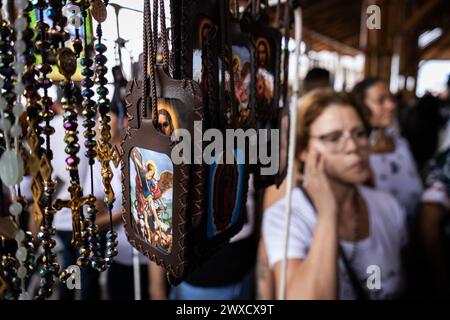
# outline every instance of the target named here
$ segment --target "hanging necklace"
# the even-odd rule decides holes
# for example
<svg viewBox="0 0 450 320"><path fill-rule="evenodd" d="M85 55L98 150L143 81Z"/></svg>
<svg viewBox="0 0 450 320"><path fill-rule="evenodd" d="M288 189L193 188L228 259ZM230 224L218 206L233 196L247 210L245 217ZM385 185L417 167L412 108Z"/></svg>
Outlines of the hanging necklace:
<svg viewBox="0 0 450 320"><path fill-rule="evenodd" d="M33 9L33 7L29 1L21 1L26 2L27 6L22 12L21 21L15 23L19 24L18 28L23 29L22 34L22 38L25 44L25 51L23 55L23 71L21 80L24 85L24 95L26 103L26 115L28 115L29 108L35 104L37 98L39 98L37 91L36 71L34 69L34 65L36 61L33 41L34 33L29 25L31 20L29 14ZM25 241L23 242L28 252L26 260L24 262L24 266L28 269L27 279L30 277L35 268L35 258L32 232L25 232ZM25 141L27 138L24 132L23 133ZM15 5L19 8L25 5ZM29 156L26 161L29 161ZM22 71L20 69L16 72Z"/></svg>
<svg viewBox="0 0 450 320"><path fill-rule="evenodd" d="M233 121L237 114L237 107L235 93L235 88L233 66L232 60L233 58L231 39L228 31L229 21L228 15L230 14L229 7L226 3L226 1L220 1L221 19L222 31L221 35L222 41L220 53L221 65L221 90L224 95L222 99L223 109L225 120L225 127L232 127Z"/></svg>
<svg viewBox="0 0 450 320"><path fill-rule="evenodd" d="M78 138L78 112L76 104L76 100L73 93L73 83L70 78L75 74L77 65L77 54L71 49L65 46L63 40L60 47L57 52L58 67L65 80L61 86L63 92L63 96L61 101L64 112L64 122L65 136L64 140L66 143L65 153L69 156L65 159L66 165L66 169L69 173L70 179L70 185L68 189L70 196L70 200L62 200L58 199L55 203L55 209L69 208L72 213L72 219L73 235L71 244L77 246L81 246L81 232L82 210L83 206L95 200L90 197L83 198L83 191L80 185L79 171L78 166L80 161L78 154L80 148ZM63 27L64 26L60 26L60 36L54 39L63 39L67 37ZM59 6L57 10L63 10ZM54 45L59 43L55 40Z"/></svg>
<svg viewBox="0 0 450 320"><path fill-rule="evenodd" d="M85 155L88 160L90 175L90 194L94 194L93 171L93 165L95 164L96 150L95 130L96 104L92 98L94 95L92 88L94 85L93 77L94 73L92 69L93 61L90 57L88 52L87 27L87 11L89 7L89 1L81 1L81 10L83 19L84 37L84 56L80 61L81 66L83 67L82 71L83 79L81 84L83 88L82 92L83 100L83 115L85 119L83 123L85 130L83 134L85 141L86 150ZM96 215L98 211L95 204L89 204L87 211L88 215L83 223L84 247L80 249L80 256L77 261L78 266L87 265L90 261L91 251L94 257L98 256L97 251L99 240L96 232L97 228L95 224Z"/></svg>
<svg viewBox="0 0 450 320"><path fill-rule="evenodd" d="M37 67L40 74L39 81L39 87L43 92L40 102L43 107L39 114L39 118L44 124L42 131L44 135L45 149L41 156L39 166L40 175L43 180L44 191L42 201L43 211L43 222L37 237L41 241L44 252L39 256L38 263L42 267L38 270L41 278L37 299L44 299L52 296L55 279L59 272L60 267L56 260L56 254L52 251L56 244L53 238L57 230L53 227L53 216L57 211L54 206L53 197L56 187L56 183L52 178L52 174L53 170L51 162L53 158L50 141L50 137L55 131L50 122L54 116L53 112L50 108L53 104L52 98L48 96L48 90L52 85L52 81L48 78L48 74L52 71L48 58L52 56L52 52L55 42L54 34L50 36L50 26L44 22L44 9L50 10L50 17L56 19L55 15L56 11L43 0L38 0L35 5L39 13L39 21L36 27L36 31L39 32L40 38L36 43L36 49L40 52L42 63ZM55 5L54 1L50 1L50 5Z"/></svg>
<svg viewBox="0 0 450 320"><path fill-rule="evenodd" d="M84 134L86 150L85 155L88 160L90 175L90 194L94 195L94 184L93 167L97 153L97 143L95 139L96 134L95 130L96 104L92 99L94 92L92 89L94 82L92 79L95 73L92 69L94 62L88 55L87 28L87 10L89 7L89 1L80 2L83 17L85 38L84 43L85 55L81 60L81 64L83 68L82 74L84 78L82 82L83 89L82 93L83 97L83 115L85 118L83 125L85 129ZM103 258L101 250L101 237L98 231L98 227L95 223L96 215L98 211L94 203L88 203L87 213L88 215L83 222L82 228L83 240L84 244L80 249L80 256L77 262L80 267L88 264L93 268L99 271L104 271L112 264L112 256L116 254L117 241L113 234L112 229L107 235L107 240L106 257ZM100 4L92 4L93 15L100 19L98 15L103 16L105 7ZM99 64L106 64L106 58L97 56L95 61ZM103 89L98 90L102 93L101 97L106 97L107 91L104 82ZM103 78L102 81L107 79Z"/></svg>
<svg viewBox="0 0 450 320"><path fill-rule="evenodd" d="M24 89L19 77L14 86L14 71L13 66L19 69L21 63L20 59L25 49L25 45L22 39L22 29L16 23L17 39L12 47L13 31L10 24L1 17L1 21L0 34L2 43L1 48L1 58L2 66L0 73L3 76L0 87L4 90L0 98L0 126L2 130L5 145L5 149L2 154L0 161L0 174L2 182L9 187L12 203L9 207L9 213L13 216L17 226L20 226L20 216L23 209L23 205L19 199L19 184L22 179L23 173L23 161L19 149L19 139L22 134L22 130L19 121L23 108L20 102L20 99ZM27 255L27 251L23 244L25 238L25 234L20 228L15 231L14 237L17 243L16 259L10 255L2 257L2 263L3 275L8 277L10 281L9 291L6 298L15 298L20 294L20 299L26 299L25 290L25 278L27 274L27 270L23 263ZM19 3L19 14L22 14L24 7L24 3ZM14 48L17 54L14 58ZM19 268L15 269L17 264L19 264ZM0 1L0 8L2 4Z"/></svg>
<svg viewBox="0 0 450 320"><path fill-rule="evenodd" d="M16 70L19 75L22 74L21 83L22 81L25 90L23 95L25 96L28 128L26 134L26 138L31 151L28 155L27 160L28 174L32 174L32 185L38 186L39 191L38 201L35 203L33 212L35 220L40 223L42 220L42 213L40 204L43 188L42 179L39 172L39 159L43 151L41 146L44 141L39 137L41 130L39 123L39 115L40 107L38 103L39 96L37 91L38 87L36 77L38 73L35 68L35 61L34 46L33 42L34 32L29 26L30 19L29 12L33 10L33 6L27 1L20 1L23 3L15 3L18 10L18 18L15 25L18 30L22 30L22 39L25 45L25 49L22 59L23 65L20 64ZM31 273L35 268L35 258L32 234L29 231L24 234L20 234L18 238L24 238L23 244L27 251L26 258L23 249L18 259L23 261L22 264L26 269L26 279L28 279ZM25 273L23 269L18 271L19 277ZM27 299L31 298L26 295L18 298Z"/></svg>
<svg viewBox="0 0 450 320"><path fill-rule="evenodd" d="M36 59L34 53L35 49L32 40L34 37L34 31L28 26L24 33L27 46L27 54L25 60L25 66L23 76L23 80L25 88L26 107L28 128L27 133L27 142L30 150L27 162L27 169L28 173L31 177L31 190L33 198L33 205L31 209L36 224L40 226L44 216L43 203L43 195L44 187L40 164L42 156L44 152L43 145L45 141L41 136L43 130L40 117L42 109L40 102L40 97L38 92L39 86L37 79L40 73L45 71L51 66L41 63L36 68ZM36 32L42 37L36 41L36 51L41 53L46 51L45 48L47 44L40 33L40 29L38 26ZM31 5L29 10L34 10ZM28 16L28 24L30 19Z"/></svg>
<svg viewBox="0 0 450 320"><path fill-rule="evenodd" d="M36 260L32 253L33 247L31 234L19 229L13 234L18 246L14 255L8 252L9 248L2 243L2 255L0 263L2 286L0 290L6 299L30 299L25 290L25 281L33 269L37 268L41 277L37 300L51 297L57 276L63 283L74 273L74 269L60 271L53 248L57 245L53 237L56 231L53 225L53 215L62 208L72 209L73 235L72 244L80 247L80 257L76 263L82 267L88 263L98 270L105 270L112 262L112 257L117 254L117 235L112 229L111 211L114 201L114 193L111 187L112 170L109 165L110 160L116 161L115 151L110 144L109 106L106 74L106 46L101 42L102 32L100 24L97 30L98 42L96 46L95 71L90 68L95 64L87 55L83 61L83 107L86 153L91 169L97 156L102 166L102 175L111 222L105 259L100 254L100 238L95 221L96 210L93 192L93 175L91 170L91 194L84 198L78 170L79 158L77 111L78 104L74 92L74 85L71 79L76 70L77 62L83 50L83 42L80 38L79 26L75 28L75 36L72 42L73 50L64 45L71 38L65 30L67 19L62 13L65 0L35 0L32 6L28 0L15 0L17 18L14 24L14 33L9 23L0 16L1 55L0 82L0 129L3 134L5 150L0 161L0 175L3 181L10 189L12 201L9 210L18 226L25 203L21 197L19 184L24 172L20 139L22 135L20 117L25 109L21 102L22 95L26 101L27 122L26 138L28 143L26 172L31 175L31 189L34 201L33 213L36 221L40 226L38 237L42 245L43 251ZM64 112L66 167L70 177L69 200L52 199L57 185L52 179L52 163L51 136L55 131L51 124L53 113L51 109L53 102L48 92L53 83L49 77L55 62L64 78L62 103ZM87 9L91 6L92 15L101 23L106 19L106 6L109 1L70 1L68 5L78 4L82 11L86 38ZM37 10L36 40L33 44L34 32L29 27L30 22L29 13L33 8ZM101 116L100 141L95 140L95 119L97 105ZM92 101L93 75L97 75L99 102ZM35 52L41 55L41 63L35 67ZM89 218L83 218L82 207L87 205ZM44 21L44 11L51 21L51 26ZM7 284L6 292L3 286L5 279ZM87 48L85 40L85 53Z"/></svg>
<svg viewBox="0 0 450 320"><path fill-rule="evenodd" d="M98 23L96 31L97 38L97 42L94 47L96 52L94 70L98 86L97 91L98 96L97 105L100 116L100 124L99 129L100 133L100 137L97 143L96 154L101 166L101 172L105 195L104 201L108 210L110 223L110 228L106 235L107 242L106 245L106 257L103 262L99 257L100 264L94 259L91 263L92 267L102 270L108 268L113 262L112 258L117 255L117 233L113 230L112 211L114 205L115 197L111 184L113 173L110 163L112 161L117 168L120 159L119 154L116 148L112 148L111 141L109 109L110 102L107 97L108 93L106 86L108 82L106 75L108 70L106 66L107 59L104 54L107 49L106 45L102 43L102 24L106 19L107 15L106 10L109 1L93 0L91 3L91 13L93 17ZM92 231L97 231L94 227ZM99 248L99 244L94 245ZM97 257L101 256L97 253ZM100 238L96 237L97 241Z"/></svg>
<svg viewBox="0 0 450 320"><path fill-rule="evenodd" d="M27 45L24 39L23 34L27 27L27 23L28 13L25 11L29 5L27 0L16 0L15 5L17 9L17 19L14 24L16 35L16 39L14 44L14 48L16 53L15 70L17 74L17 80L15 85L16 101L13 111L15 122L11 130L12 137L14 138L14 147L16 155L16 159L19 165L19 172L17 178L17 187L20 196L20 183L24 171L22 158L19 153L19 139L22 135L22 129L19 122L24 108L21 102L21 99L25 89L22 81L24 68L24 54L26 53ZM26 291L25 280L29 273L32 260L29 259L33 248L31 238L31 234L27 234L21 229L15 234L15 239L18 245L16 253L16 257L19 262L19 267L17 271L17 275L21 283L21 293L18 300L30 300L30 297ZM15 215L17 224L20 225L20 221L19 216L22 212L24 207L24 202L19 202L17 193L12 187L13 203L10 207L11 214ZM10 164L9 168L15 167Z"/></svg>
<svg viewBox="0 0 450 320"><path fill-rule="evenodd" d="M19 228L21 214L25 205L24 199L20 194L20 182L24 173L23 154L20 142L22 135L22 128L20 122L24 107L20 101L29 82L29 75L25 72L25 65L30 63L31 58L33 32L28 27L28 12L32 9L27 0L15 0L15 6L17 10L17 18L14 23L15 37L14 46L11 47L12 31L8 23L2 19L1 23L2 51L2 59L3 67L1 71L3 77L1 86L6 90L0 98L1 123L4 134L6 150L3 154L0 166L1 170L2 180L9 185L12 203L9 208L18 228L14 233L13 237L17 243L17 248L14 259L10 254L2 257L1 268L4 276L9 277L9 292L6 293L5 298L10 299L17 298L24 301L30 299L25 287L25 283L34 267L33 243L31 233L25 232ZM17 77L14 84L13 76L16 71ZM28 98L30 91L24 95ZM14 70L10 64L14 62ZM15 51L15 60L13 55Z"/></svg>
<svg viewBox="0 0 450 320"><path fill-rule="evenodd" d="M41 116L43 116L41 106L39 102L40 98L38 91L39 85L36 78L42 72L50 67L45 64L40 64L36 69L35 64L36 62L33 42L34 34L33 30L29 26L30 19L28 13L34 9L26 0L28 6L18 18L15 24L18 29L23 29L22 36L25 46L25 51L23 57L23 74L21 79L25 89L24 94L26 101L27 122L28 126L26 134L27 142L30 149L27 159L27 170L29 175L31 175L31 189L34 201L31 211L33 214L35 222L40 226L45 212L50 213L49 208L44 208L44 189L51 192L51 180L47 182L47 187L44 187L44 176L46 177L50 169L47 155L43 156L45 151L42 146L46 142L41 136L43 129L40 125ZM51 224L47 218L45 223L51 227L43 226L39 234L45 242L44 249L45 254L38 259L40 264L46 264L47 269L53 267L51 262L53 255L51 248L53 243L51 239L52 233ZM26 268L28 272L27 277L35 268L35 256L32 254L33 246L31 233L26 232L24 244L27 249L28 253L23 264ZM40 294L46 295L47 287L53 284L51 276L41 282ZM36 41L36 48L38 51L45 52L46 42L41 38ZM19 64L18 74L22 74L22 66ZM20 260L24 259L24 250L18 258ZM41 32L41 26L37 26L37 32ZM18 272L19 276L24 273L23 269ZM51 134L51 130L47 127L46 132ZM29 299L29 296L22 296L23 299ZM24 6L15 4L19 9ZM23 239L23 233L18 237ZM42 8L44 3L39 4Z"/></svg>

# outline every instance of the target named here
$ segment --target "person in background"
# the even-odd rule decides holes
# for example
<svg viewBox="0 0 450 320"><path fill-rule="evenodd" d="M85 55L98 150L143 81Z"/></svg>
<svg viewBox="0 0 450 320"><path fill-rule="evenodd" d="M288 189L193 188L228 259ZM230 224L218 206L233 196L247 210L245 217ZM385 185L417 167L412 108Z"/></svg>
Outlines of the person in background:
<svg viewBox="0 0 450 320"><path fill-rule="evenodd" d="M315 89L320 88L331 88L332 86L331 76L329 71L325 69L317 67L313 67L315 68L310 69L306 75L303 84L304 93L307 93Z"/></svg>
<svg viewBox="0 0 450 320"><path fill-rule="evenodd" d="M447 298L450 294L450 255L448 254L450 246L450 164L450 146L447 149L437 155L429 164L426 182L426 189L423 194L421 200L422 204L419 217L419 228L421 249L423 256L423 261L425 268L425 273L423 278L424 290L424 295L430 297Z"/></svg>
<svg viewBox="0 0 450 320"><path fill-rule="evenodd" d="M439 146L439 151L446 150L450 145L450 74L446 84L446 89L438 96L441 102L440 107L440 114L442 118L445 123L440 133Z"/></svg>
<svg viewBox="0 0 450 320"><path fill-rule="evenodd" d="M170 295L170 299L175 300L249 300L254 298L254 269L256 258L257 246L258 240L255 225L255 209L253 180L251 175L249 182L249 188L246 206L247 222L243 227L241 231L231 239L229 244L217 252L195 270L180 284L172 288Z"/></svg>
<svg viewBox="0 0 450 320"><path fill-rule="evenodd" d="M446 122L443 116L440 112L440 106L441 102L439 98L434 96L427 92L423 97L419 98L413 107L408 109L402 128L402 134L407 140L411 149L411 152L417 164L418 170L421 172L428 161L435 155L438 150L440 132Z"/></svg>
<svg viewBox="0 0 450 320"><path fill-rule="evenodd" d="M258 256L256 269L257 283L257 298L263 300L270 300L274 298L274 286L273 273L270 272L265 249L264 239L261 237L258 249ZM325 69L317 67L314 67L308 71L303 82L303 90L305 94L316 89L323 90L330 89L332 86L331 76L329 71ZM263 210L270 207L285 196L286 192L286 178L278 188L274 185L267 188L264 193L263 200ZM297 167L297 163L294 163L294 181L300 180L299 169Z"/></svg>
<svg viewBox="0 0 450 320"><path fill-rule="evenodd" d="M405 211L391 195L362 185L370 175L369 162L370 146L368 136L369 125L363 112L344 95L328 90L314 90L305 96L299 104L296 155L302 179L292 193L290 234L288 240L288 255L286 291L287 299L385 299L398 297L402 291L403 278L401 256L401 251L407 240ZM284 238L284 209L287 199L283 198L265 211L263 218L263 237L270 267L274 274L276 293L280 285ZM378 274L379 285L369 286L369 271L372 265L383 271Z"/></svg>
<svg viewBox="0 0 450 320"><path fill-rule="evenodd" d="M393 195L406 210L411 224L414 219L423 189L422 182L419 175L407 141L395 133L393 129L395 118L396 105L387 85L384 81L376 78L369 78L357 84L353 89L352 93L357 102L366 107L370 112L370 123L372 127L372 132L370 138L371 146L370 163L373 174L371 179L376 189L384 191Z"/></svg>

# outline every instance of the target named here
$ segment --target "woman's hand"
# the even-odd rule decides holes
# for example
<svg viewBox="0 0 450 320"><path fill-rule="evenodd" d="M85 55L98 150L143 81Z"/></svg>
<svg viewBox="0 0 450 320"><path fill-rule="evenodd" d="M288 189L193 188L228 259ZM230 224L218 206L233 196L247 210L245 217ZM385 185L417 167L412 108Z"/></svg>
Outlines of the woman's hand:
<svg viewBox="0 0 450 320"><path fill-rule="evenodd" d="M309 152L305 163L304 182L304 186L308 194L311 198L315 206L319 216L330 215L333 217L337 216L338 205L330 184L329 178L325 170L325 157L315 150L313 149Z"/></svg>
<svg viewBox="0 0 450 320"><path fill-rule="evenodd" d="M304 186L316 209L318 217L317 223L315 226L311 244L306 254L302 259L294 258L288 259L286 288L286 299L302 299L311 300L336 299L338 295L338 221L337 216L338 208L337 201L332 189L330 180L325 170L325 158L316 150L310 150L304 160L305 164L304 169ZM278 261L274 267L274 277L277 291L281 283L281 275L282 261Z"/></svg>

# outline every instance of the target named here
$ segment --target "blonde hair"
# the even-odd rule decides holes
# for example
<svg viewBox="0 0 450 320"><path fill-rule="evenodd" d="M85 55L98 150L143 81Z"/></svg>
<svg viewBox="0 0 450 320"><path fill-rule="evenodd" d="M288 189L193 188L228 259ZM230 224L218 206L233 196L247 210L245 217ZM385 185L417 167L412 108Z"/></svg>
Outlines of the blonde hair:
<svg viewBox="0 0 450 320"><path fill-rule="evenodd" d="M356 112L360 118L366 130L370 130L369 120L367 111L354 101L351 96L345 93L341 93L330 89L319 88L311 91L301 99L298 106L296 137L297 138L296 147L296 154L298 155L302 152L307 149L310 137L310 130L311 126L315 121L324 111L328 107L332 105L352 107Z"/></svg>

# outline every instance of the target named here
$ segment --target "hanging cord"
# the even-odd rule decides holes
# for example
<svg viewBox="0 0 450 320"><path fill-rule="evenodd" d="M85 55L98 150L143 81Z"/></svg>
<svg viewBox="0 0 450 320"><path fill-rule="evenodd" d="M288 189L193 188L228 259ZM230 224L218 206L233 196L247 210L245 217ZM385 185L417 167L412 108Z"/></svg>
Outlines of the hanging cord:
<svg viewBox="0 0 450 320"><path fill-rule="evenodd" d="M82 11L83 22L84 40L84 44L85 60L89 59L88 54L88 39L87 34L88 36L87 21L87 8ZM96 152L93 150L91 150L92 154L89 158L90 182L90 188L91 194L94 194L94 188L93 167L95 160ZM93 108L94 105L95 107L95 102L89 98L85 100L88 101L84 103L89 104L93 107L88 109L92 112L96 112ZM86 126L87 131L90 129L94 128L90 126ZM93 130L92 134L95 138L95 130ZM90 90L93 94L93 92L89 87L88 90ZM89 69L90 73L91 72L93 71ZM88 140L94 140L92 139L94 138L90 139ZM88 66L85 68L89 68Z"/></svg>
<svg viewBox="0 0 450 320"><path fill-rule="evenodd" d="M149 57L148 52L149 48L147 31L147 27L150 22L151 24L150 18L150 14L147 13L148 7L147 0L144 0L144 10L143 29L144 29L143 36L143 51L142 86L142 90L141 113L141 117L147 117L147 108L148 90L149 82L148 84L149 64Z"/></svg>
<svg viewBox="0 0 450 320"><path fill-rule="evenodd" d="M179 65L176 67L180 69L180 76L183 80L188 78L191 70L187 70L188 61L190 56L191 56L192 52L188 52L188 45L189 37L181 30L186 30L186 28L191 28L192 26L190 19L190 15L187 9L187 0L182 0L181 10L180 17L179 15L180 20L178 32L179 41L177 42L180 48L173 48L173 50L180 50L179 59ZM175 35L177 33L175 30ZM189 4L191 3L189 0Z"/></svg>
<svg viewBox="0 0 450 320"><path fill-rule="evenodd" d="M207 73L207 86L208 90L207 95L208 107L211 112L208 112L209 122L213 128L217 125L217 115L215 111L216 102L216 98L215 85L213 85L214 78L213 76L214 70L213 59L217 59L213 55L212 43L212 39L216 37L216 30L217 32L216 26L208 29L207 33L204 40L204 46L203 50L206 57L206 70L203 71Z"/></svg>
<svg viewBox="0 0 450 320"><path fill-rule="evenodd" d="M145 105L148 98L148 89L145 84L149 80L150 89L150 96L152 115L152 121L154 126L157 127L158 123L157 93L156 88L155 70L154 68L156 61L156 47L157 39L154 39L154 34L152 34L151 25L150 27L151 16L149 0L145 0L144 3L144 61L143 80L144 85L143 86L143 114L145 118L147 116L146 105ZM154 12L157 11L157 4L155 5L156 0L154 0ZM155 20L158 20L153 18L153 27L155 27Z"/></svg>
<svg viewBox="0 0 450 320"><path fill-rule="evenodd" d="M45 118L45 125L44 129L45 137L45 156L47 156L49 161L53 160L53 156L50 144L50 136L51 130L49 130L50 126L50 121L52 117L53 113L49 107L53 102L50 97L48 97L48 86L43 86L44 94L42 98L42 103L44 107L44 112L50 116ZM53 209L53 198L52 196L55 188L47 188L48 192L44 192L43 207L44 205L44 216L42 224L44 229L48 229L52 227L53 213L47 214L45 212ZM44 8L39 6L39 16L41 41L47 41L44 19ZM42 65L48 65L47 58L48 53L42 45L40 51L42 59ZM47 70L43 69L42 76L42 83L48 82L52 81L47 78ZM44 249L44 253L47 260L52 253L50 249L46 246ZM51 186L51 178L43 183Z"/></svg>
<svg viewBox="0 0 450 320"><path fill-rule="evenodd" d="M157 101L156 78L155 71L156 59L157 37L152 36L152 31L148 29L147 33L148 37L148 44L149 48L148 48L150 55L150 64L148 72L149 72L150 94L152 106L152 118L153 124L157 129L158 125L158 110ZM154 27L157 26L157 19L154 19ZM154 3L157 3L157 0L154 0ZM151 26L149 24L147 27Z"/></svg>
<svg viewBox="0 0 450 320"><path fill-rule="evenodd" d="M225 57L229 60L227 66L230 78L230 95L232 107L232 117L234 121L239 115L239 106L237 103L235 93L234 71L233 68L233 58L232 43L230 33L228 30L230 30L229 19L228 20L229 14L229 8L227 4L225 4L224 16L225 18L222 25L225 25L224 32L224 38L226 42L224 46L225 51L224 52L224 59ZM223 77L223 81L225 81L225 77ZM226 2L225 0L220 2Z"/></svg>
<svg viewBox="0 0 450 320"><path fill-rule="evenodd" d="M281 16L281 0L278 0L276 9L275 20L275 24L273 25L277 26L281 26L281 20L280 22Z"/></svg>
<svg viewBox="0 0 450 320"><path fill-rule="evenodd" d="M161 41L161 46L163 67L166 72L169 72L170 65L169 60L169 54L168 39L166 27L166 22L164 0L153 0L153 10L152 14L153 28L153 36L154 48L156 54L158 52L158 48L159 38ZM157 60L155 56L154 66L156 64ZM159 25L157 24L159 20ZM161 36L158 35L161 34Z"/></svg>
<svg viewBox="0 0 450 320"><path fill-rule="evenodd" d="M239 0L235 0L234 3L235 18L238 19L239 19L239 10L240 12L239 5Z"/></svg>
<svg viewBox="0 0 450 320"><path fill-rule="evenodd" d="M282 88L283 104L283 108L287 107L288 84L289 80L289 55L290 57L289 48L289 41L290 37L289 32L291 23L289 6L286 2L284 10L284 17L283 22L279 19L279 28L284 27L284 43L283 66L283 84ZM281 0L278 1L280 8L280 15L281 13Z"/></svg>
<svg viewBox="0 0 450 320"><path fill-rule="evenodd" d="M253 17L256 15L256 0L252 0L250 1L251 5L251 13Z"/></svg>
<svg viewBox="0 0 450 320"><path fill-rule="evenodd" d="M224 98L222 103L225 114L224 115L226 119L226 124L231 126L232 120L237 113L235 112L234 99L234 84L232 68L232 54L230 54L231 48L231 42L229 38L228 27L228 23L230 13L228 3L227 1L220 1L220 8L221 16L220 14L221 34L221 42L220 59L222 63L221 70L221 77L222 81L221 86L221 90L223 90ZM227 70L229 72L230 82L230 95L229 100L231 100L231 110L228 110L231 114L230 118L227 114L227 110L228 102L226 88L226 74Z"/></svg>
<svg viewBox="0 0 450 320"><path fill-rule="evenodd" d="M164 69L168 72L170 72L170 63L168 42L168 38L166 26L166 20L165 11L164 0L159 0L160 14L161 39L162 43L162 47L163 59Z"/></svg>
<svg viewBox="0 0 450 320"><path fill-rule="evenodd" d="M294 11L295 19L296 53L295 56L296 61L295 68L295 77L293 85L293 95L291 100L290 111L291 119L290 117L289 150L286 191L286 199L284 211L285 220L283 246L283 257L281 269L280 285L278 295L280 300L285 300L286 296L287 264L288 241L290 229L291 207L291 200L295 157L296 135L297 106L299 95L299 72L300 70L299 61L301 46L302 24L302 15L301 8L299 7Z"/></svg>
<svg viewBox="0 0 450 320"><path fill-rule="evenodd" d="M102 103L98 103L98 107L101 116L100 137L99 141L111 148L110 141L110 137L109 124L110 120L108 115L109 111L109 101L106 96L107 90L102 90L102 93L99 92L99 88L97 88L97 92L100 98L99 101L103 99ZM105 203L109 214L110 232L114 233L112 214L115 199L113 191L110 184L111 180L103 178L106 194L105 199ZM97 43L94 47L97 52L96 59L99 57L104 57L107 48L105 44L102 43L103 34L102 25L103 22L99 22L96 29L97 39ZM99 63L96 61L95 69L96 75L101 81L100 84L100 88L104 87L105 77L108 69L103 64L104 70L98 67ZM109 0L103 0L104 6L107 7L109 3ZM109 163L104 167L110 170ZM100 162L103 162L103 158Z"/></svg>
<svg viewBox="0 0 450 320"><path fill-rule="evenodd" d="M178 58L179 42L179 36L180 30L179 32L180 21L179 8L175 5L172 0L169 3L171 22L170 29L170 33L169 40L171 44L171 51L169 55L170 66L169 68L170 74L173 78L178 79L180 78L179 71L179 62ZM183 8L183 4L181 0L181 5L178 6Z"/></svg>
<svg viewBox="0 0 450 320"><path fill-rule="evenodd" d="M158 17L159 5L158 0L152 0L153 6L152 11L151 9L152 17L152 33L153 37L152 38L153 43L151 44L155 50L153 58L154 60L152 61L153 65L156 65L156 55L158 51L158 37L159 39L158 30Z"/></svg>

